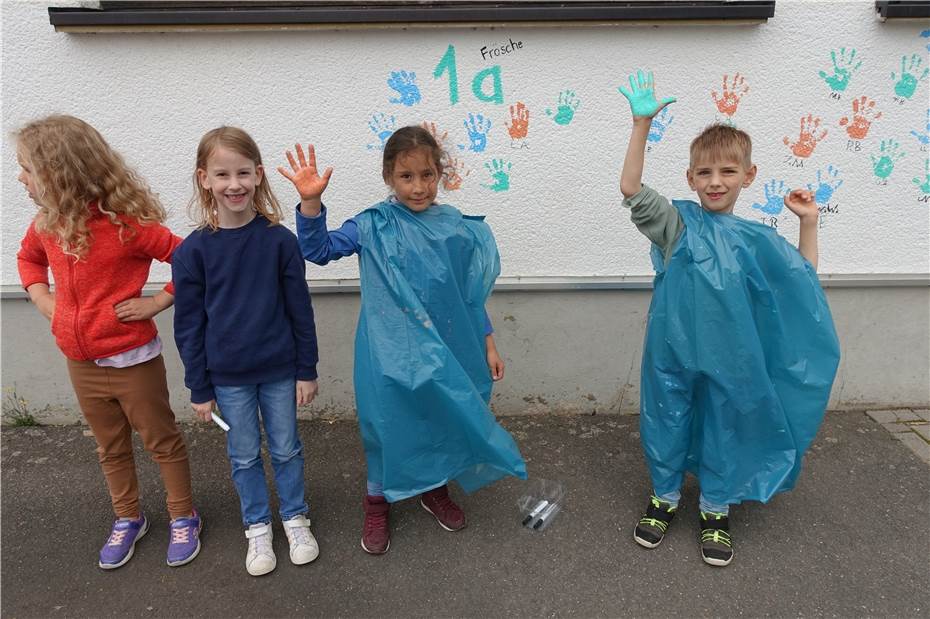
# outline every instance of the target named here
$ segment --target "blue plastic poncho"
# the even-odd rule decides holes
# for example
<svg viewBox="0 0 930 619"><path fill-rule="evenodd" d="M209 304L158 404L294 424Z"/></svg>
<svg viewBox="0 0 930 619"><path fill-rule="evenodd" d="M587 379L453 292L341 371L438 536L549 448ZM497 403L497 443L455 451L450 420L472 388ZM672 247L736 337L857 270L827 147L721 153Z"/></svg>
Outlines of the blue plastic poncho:
<svg viewBox="0 0 930 619"><path fill-rule="evenodd" d="M496 421L489 408L492 382L486 358L484 306L501 268L494 238L483 218L467 217L449 205L435 205L418 214L393 201L379 203L358 215L362 291L360 318L356 334L354 378L359 421L370 481L381 480L387 501L395 502L456 480L467 493L509 474L526 479L525 464L512 437Z"/></svg>
<svg viewBox="0 0 930 619"><path fill-rule="evenodd" d="M799 474L803 457L822 421L839 360L839 347L827 301L811 264L772 228L731 215L711 214L692 201L673 201L686 225L666 266L660 248L653 246L652 258L657 273L644 348L641 387L641 436L655 491L661 495L680 489L685 469L697 474L702 493L711 503L732 504L747 500L768 501L775 493L791 489Z"/></svg>

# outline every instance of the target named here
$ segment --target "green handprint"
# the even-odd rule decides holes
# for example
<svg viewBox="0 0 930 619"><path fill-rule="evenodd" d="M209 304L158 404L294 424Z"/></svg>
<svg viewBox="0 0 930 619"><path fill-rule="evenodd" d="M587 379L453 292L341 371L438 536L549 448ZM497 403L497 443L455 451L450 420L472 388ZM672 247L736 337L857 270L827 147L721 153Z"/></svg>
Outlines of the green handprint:
<svg viewBox="0 0 930 619"><path fill-rule="evenodd" d="M925 162L925 179L922 183L920 178L918 177L913 178L912 181L925 195L930 195L930 157Z"/></svg>
<svg viewBox="0 0 930 619"><path fill-rule="evenodd" d="M652 118L662 109L669 104L676 101L676 97L666 97L661 103L657 101L654 92L654 78L652 70L645 75L642 70L637 70L635 80L633 74L629 75L630 91L621 86L617 88L628 100L634 117L641 117Z"/></svg>
<svg viewBox="0 0 930 619"><path fill-rule="evenodd" d="M495 192L507 191L510 186L510 171L513 164L502 159L494 159L489 162L485 163L484 166L490 174L493 182L491 185L482 183L483 186Z"/></svg>
<svg viewBox="0 0 930 619"><path fill-rule="evenodd" d="M856 55L856 49L850 49L848 56L845 46L839 50L840 59L838 63L836 50L831 50L831 57L833 65L833 76L828 76L825 71L819 71L820 76L834 92L841 92L846 90L853 72L859 69L862 63L861 59L853 66Z"/></svg>
<svg viewBox="0 0 930 619"><path fill-rule="evenodd" d="M919 82L926 78L930 73L930 68L925 68L919 78L915 77L914 73L918 72L923 61L918 54L913 54L908 62L907 56L902 56L901 61L901 77L895 84L894 88L895 94L906 99L910 99L914 93ZM891 79L896 79L896 73L892 71Z"/></svg>
<svg viewBox="0 0 930 619"><path fill-rule="evenodd" d="M893 171L896 162L906 155L906 153L899 151L900 145L898 142L891 139L881 141L880 146L879 156L871 155L874 174L880 179L887 179Z"/></svg>

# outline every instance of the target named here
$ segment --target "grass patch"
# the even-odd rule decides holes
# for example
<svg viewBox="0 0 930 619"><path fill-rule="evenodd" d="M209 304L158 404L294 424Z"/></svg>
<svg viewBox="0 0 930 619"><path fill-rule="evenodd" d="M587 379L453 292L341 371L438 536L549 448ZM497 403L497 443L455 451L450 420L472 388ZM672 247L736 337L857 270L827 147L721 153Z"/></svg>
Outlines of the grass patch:
<svg viewBox="0 0 930 619"><path fill-rule="evenodd" d="M2 405L2 419L5 424L16 427L32 427L41 425L28 405L28 401L24 398L18 395L14 387L5 389Z"/></svg>

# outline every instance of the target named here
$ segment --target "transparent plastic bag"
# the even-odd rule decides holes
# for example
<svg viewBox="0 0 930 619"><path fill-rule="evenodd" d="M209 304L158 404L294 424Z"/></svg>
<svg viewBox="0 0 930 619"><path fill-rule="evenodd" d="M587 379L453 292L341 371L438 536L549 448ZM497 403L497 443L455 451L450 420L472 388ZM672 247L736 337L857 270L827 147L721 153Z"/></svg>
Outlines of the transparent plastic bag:
<svg viewBox="0 0 930 619"><path fill-rule="evenodd" d="M559 513L563 510L565 492L563 486L560 482L537 478L529 481L526 488L526 492L519 497L517 502L520 513L521 524L526 528L533 531L542 531L549 527Z"/></svg>

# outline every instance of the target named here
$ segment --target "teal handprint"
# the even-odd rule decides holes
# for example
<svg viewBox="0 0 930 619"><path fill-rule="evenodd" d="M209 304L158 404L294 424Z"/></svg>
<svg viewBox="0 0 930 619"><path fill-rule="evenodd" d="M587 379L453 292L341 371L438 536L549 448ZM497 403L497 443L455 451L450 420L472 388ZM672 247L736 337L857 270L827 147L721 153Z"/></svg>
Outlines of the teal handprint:
<svg viewBox="0 0 930 619"><path fill-rule="evenodd" d="M759 210L763 213L772 216L777 215L784 209L784 197L788 192L788 188L785 187L785 182L772 179L769 183L764 186L765 203L753 203L752 208Z"/></svg>
<svg viewBox="0 0 930 619"><path fill-rule="evenodd" d="M819 71L820 77L824 79L833 92L839 92L845 91L854 72L860 68L862 61L860 60L854 64L857 53L855 49L850 49L847 55L847 49L844 47L839 49L839 61L837 58L836 50L831 50L831 57L833 65L833 75L829 75L824 71Z"/></svg>
<svg viewBox="0 0 930 619"><path fill-rule="evenodd" d="M497 192L505 191L509 189L510 185L510 172L512 165L510 162L506 162L502 159L494 159L489 162L485 163L484 166L490 174L493 182L491 185L482 183L483 186Z"/></svg>
<svg viewBox="0 0 930 619"><path fill-rule="evenodd" d="M630 91L621 86L617 88L628 100L634 117L641 117L652 118L662 109L669 104L676 101L676 97L666 97L661 103L657 101L654 92L654 73L650 71L645 75L642 70L638 70L635 76L629 75Z"/></svg>
<svg viewBox="0 0 930 619"><path fill-rule="evenodd" d="M912 182L926 195L930 194L930 157L925 162L925 178L922 183L919 177L912 178Z"/></svg>
<svg viewBox="0 0 930 619"><path fill-rule="evenodd" d="M901 151L898 141L891 139L881 141L878 157L871 155L874 175L880 179L887 179L893 171L896 162L907 154Z"/></svg>
<svg viewBox="0 0 930 619"><path fill-rule="evenodd" d="M560 93L558 101L558 105L553 118L554 122L560 125L568 125L573 120L575 111L579 108L580 101L577 97L575 92L571 90L565 90ZM553 117L553 111L550 109L546 109L546 114Z"/></svg>
<svg viewBox="0 0 930 619"><path fill-rule="evenodd" d="M900 78L896 78L896 73L892 71L891 78L893 80L898 79L894 87L895 94L906 99L910 99L914 93L919 82L926 78L930 73L930 67L924 69L919 78L914 75L919 72L923 61L918 54L912 54L909 60L906 55L901 57L901 74Z"/></svg>

